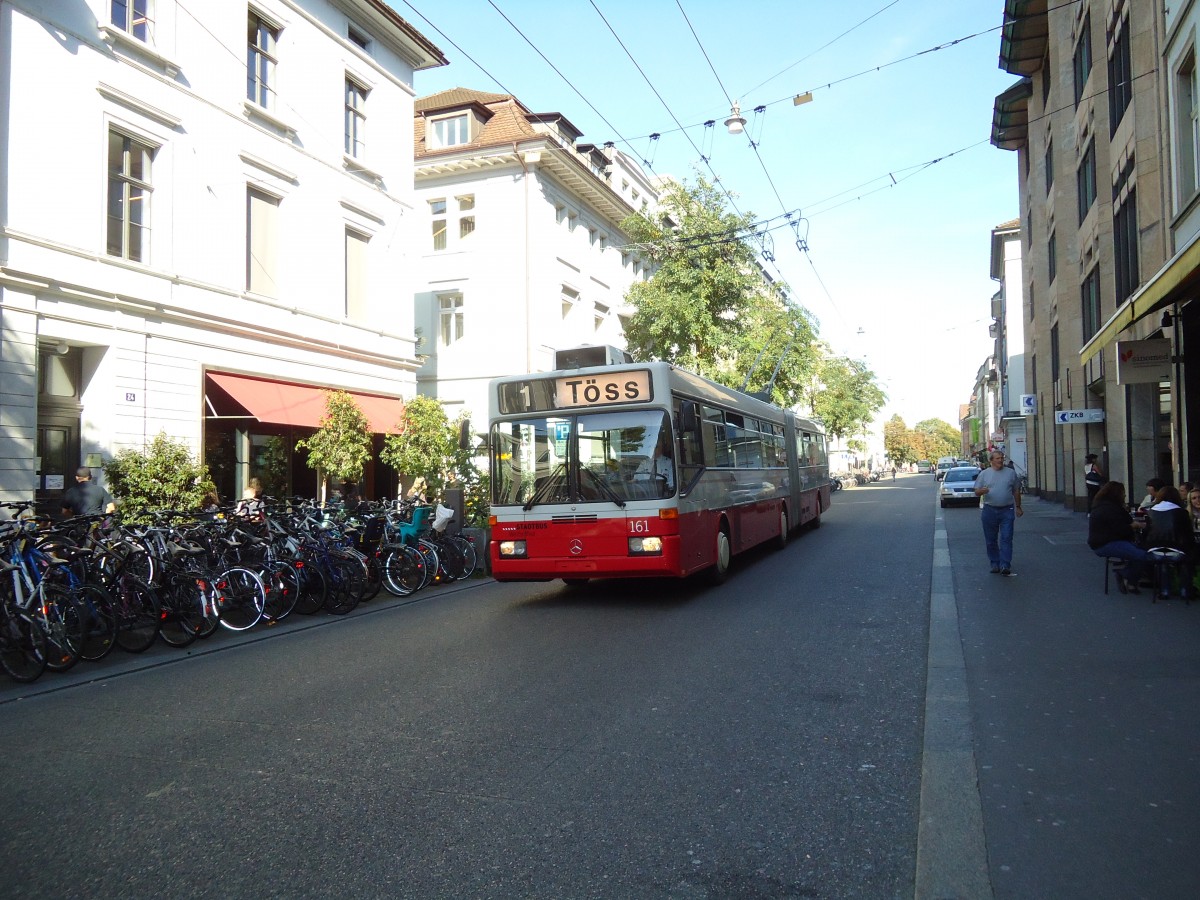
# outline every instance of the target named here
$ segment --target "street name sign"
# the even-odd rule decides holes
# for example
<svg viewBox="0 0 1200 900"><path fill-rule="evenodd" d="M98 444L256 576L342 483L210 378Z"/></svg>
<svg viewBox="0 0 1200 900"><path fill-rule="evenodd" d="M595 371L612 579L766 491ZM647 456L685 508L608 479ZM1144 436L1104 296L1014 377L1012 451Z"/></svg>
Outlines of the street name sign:
<svg viewBox="0 0 1200 900"><path fill-rule="evenodd" d="M1096 408L1092 409L1072 410L1061 410L1054 413L1056 424L1063 425L1096 423L1104 421L1105 417L1103 408Z"/></svg>

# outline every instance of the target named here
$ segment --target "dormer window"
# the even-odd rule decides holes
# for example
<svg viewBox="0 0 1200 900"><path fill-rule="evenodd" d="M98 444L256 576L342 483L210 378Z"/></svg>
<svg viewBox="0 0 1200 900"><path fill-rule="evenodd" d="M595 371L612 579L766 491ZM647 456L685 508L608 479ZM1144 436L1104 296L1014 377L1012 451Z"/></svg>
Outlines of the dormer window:
<svg viewBox="0 0 1200 900"><path fill-rule="evenodd" d="M432 148L438 149L464 145L470 142L470 133L468 115L464 113L459 115L430 120L428 131L428 142Z"/></svg>

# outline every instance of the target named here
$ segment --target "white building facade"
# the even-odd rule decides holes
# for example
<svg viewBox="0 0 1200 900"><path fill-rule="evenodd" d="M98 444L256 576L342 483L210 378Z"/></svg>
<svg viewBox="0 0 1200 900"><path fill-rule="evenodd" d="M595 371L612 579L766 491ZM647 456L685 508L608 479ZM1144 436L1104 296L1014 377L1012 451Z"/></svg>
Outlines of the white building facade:
<svg viewBox="0 0 1200 900"><path fill-rule="evenodd" d="M624 347L624 295L630 284L651 274L619 228L621 221L635 212L655 208L656 185L635 162L613 148L576 144L580 134L560 113L534 113L513 97L457 88L417 100L414 132L418 218L423 222L416 242L420 285L414 302L420 353L425 361L418 373L418 392L438 398L452 418L466 412L478 434L486 429L488 380L497 376L553 369L555 350L587 345Z"/></svg>
<svg viewBox="0 0 1200 900"><path fill-rule="evenodd" d="M390 429L415 387L416 359L408 244L414 225L412 139L413 72L446 63L440 52L381 0L216 0L184 5L171 0L0 0L0 498L38 498L51 506L79 463L97 465L125 447L140 449L160 431L187 442L209 465L226 496L252 476L267 477L270 491L314 494L315 478L293 447L324 412L324 388L348 389L360 398L377 432Z"/></svg>

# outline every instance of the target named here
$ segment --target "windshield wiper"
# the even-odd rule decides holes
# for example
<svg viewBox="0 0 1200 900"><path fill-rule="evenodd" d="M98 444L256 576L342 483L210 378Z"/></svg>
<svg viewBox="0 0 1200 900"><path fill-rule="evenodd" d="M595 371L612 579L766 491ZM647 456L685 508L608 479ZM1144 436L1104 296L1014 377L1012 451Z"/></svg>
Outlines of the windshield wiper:
<svg viewBox="0 0 1200 900"><path fill-rule="evenodd" d="M624 508L626 504L607 482L589 468L583 468L582 471L588 474L603 493L616 505L620 508Z"/></svg>
<svg viewBox="0 0 1200 900"><path fill-rule="evenodd" d="M562 475L565 474L566 467L566 463L560 463L551 473L523 506L523 510L527 512L531 510L535 505L543 500L545 496L549 494L551 489L559 484Z"/></svg>

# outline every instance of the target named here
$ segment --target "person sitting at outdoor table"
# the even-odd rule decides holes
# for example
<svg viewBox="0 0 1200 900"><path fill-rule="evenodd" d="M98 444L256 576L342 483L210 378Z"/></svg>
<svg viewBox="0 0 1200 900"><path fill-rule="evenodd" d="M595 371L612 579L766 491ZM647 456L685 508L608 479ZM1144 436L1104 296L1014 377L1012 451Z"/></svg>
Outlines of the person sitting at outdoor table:
<svg viewBox="0 0 1200 900"><path fill-rule="evenodd" d="M1111 481L1101 487L1095 497L1091 514L1088 520L1088 545L1099 557L1115 557L1124 561L1124 565L1114 573L1120 593L1139 593L1138 584L1148 572L1147 552L1135 544L1135 525L1126 505L1126 495L1124 483Z"/></svg>
<svg viewBox="0 0 1200 900"><path fill-rule="evenodd" d="M1187 504L1186 508L1191 522L1194 537L1200 544L1200 488L1192 487L1186 495Z"/></svg>
<svg viewBox="0 0 1200 900"><path fill-rule="evenodd" d="M1147 494L1139 504L1139 508L1143 509L1147 509L1152 506L1157 502L1157 494L1165 485L1165 480L1158 478L1151 478L1146 483Z"/></svg>
<svg viewBox="0 0 1200 900"><path fill-rule="evenodd" d="M1156 503L1147 510L1148 532L1144 543L1154 559L1153 549L1166 548L1178 551L1183 554L1180 567L1180 596L1190 598L1193 566L1197 553L1197 546L1193 533L1191 520L1183 505L1183 500L1177 488L1172 485L1166 485L1158 491ZM1168 588L1166 565L1159 564L1159 591L1161 596L1167 596Z"/></svg>

